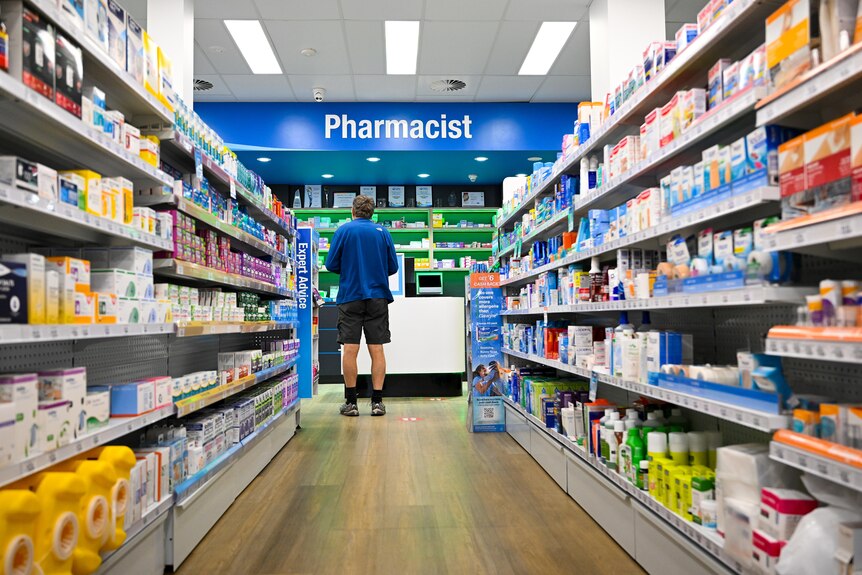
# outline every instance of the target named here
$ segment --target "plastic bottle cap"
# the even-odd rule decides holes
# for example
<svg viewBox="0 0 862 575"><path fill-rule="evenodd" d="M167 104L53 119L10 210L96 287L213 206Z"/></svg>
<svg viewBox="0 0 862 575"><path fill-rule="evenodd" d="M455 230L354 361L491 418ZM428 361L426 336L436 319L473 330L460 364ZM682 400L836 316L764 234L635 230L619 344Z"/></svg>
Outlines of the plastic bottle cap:
<svg viewBox="0 0 862 575"><path fill-rule="evenodd" d="M707 435L703 432L689 432L688 434L689 451L694 452L707 452Z"/></svg>
<svg viewBox="0 0 862 575"><path fill-rule="evenodd" d="M668 445L668 438L666 434L662 432L655 431L648 434L647 437L647 449L648 453L666 453Z"/></svg>
<svg viewBox="0 0 862 575"><path fill-rule="evenodd" d="M649 466L649 460L645 459L643 459L639 462L639 466L641 470L648 470Z"/></svg>
<svg viewBox="0 0 862 575"><path fill-rule="evenodd" d="M619 412L615 411L613 411L610 415L610 419L611 421L615 421L620 419L620 415Z"/></svg>
<svg viewBox="0 0 862 575"><path fill-rule="evenodd" d="M614 422L614 426L613 429L615 433L617 432L621 432L625 431L625 424L623 421L619 420Z"/></svg>
<svg viewBox="0 0 862 575"><path fill-rule="evenodd" d="M626 411L626 417L630 418L635 417L637 417L637 410L633 408L627 408Z"/></svg>
<svg viewBox="0 0 862 575"><path fill-rule="evenodd" d="M683 432L672 432L668 435L669 449L671 453L680 453L689 451L689 446L688 435Z"/></svg>
<svg viewBox="0 0 862 575"><path fill-rule="evenodd" d="M647 414L647 420L649 421L653 421L657 420L657 413L654 411L652 411Z"/></svg>

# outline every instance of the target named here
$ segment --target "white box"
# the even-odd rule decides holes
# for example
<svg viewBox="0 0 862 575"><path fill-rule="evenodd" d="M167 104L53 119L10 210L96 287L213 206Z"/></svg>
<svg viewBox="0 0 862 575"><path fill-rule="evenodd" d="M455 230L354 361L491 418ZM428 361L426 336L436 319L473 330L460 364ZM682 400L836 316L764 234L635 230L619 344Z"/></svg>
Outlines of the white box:
<svg viewBox="0 0 862 575"><path fill-rule="evenodd" d="M61 294L60 291L60 274L56 270L50 269L45 271L45 293L46 297L45 308L45 324L56 324L60 323Z"/></svg>
<svg viewBox="0 0 862 575"><path fill-rule="evenodd" d="M89 391L85 397L85 412L87 431L91 432L100 428L108 424L110 420L110 391Z"/></svg>
<svg viewBox="0 0 862 575"><path fill-rule="evenodd" d="M37 425L36 420L38 405L38 379L35 373L4 375L0 376L0 402L13 403L15 407L15 454L12 461L19 461L38 453Z"/></svg>
<svg viewBox="0 0 862 575"><path fill-rule="evenodd" d="M57 171L42 164L37 164L38 182L38 195L44 198L53 200L58 198L58 175Z"/></svg>
<svg viewBox="0 0 862 575"><path fill-rule="evenodd" d="M63 369L38 372L39 388L39 402L46 402L69 401L68 419L71 426L72 436L76 438L82 436L86 431L87 426L85 401L87 389L86 367Z"/></svg>
<svg viewBox="0 0 862 575"><path fill-rule="evenodd" d="M122 297L119 300L119 314L117 318L117 323L122 324L137 324L141 323L141 311L140 301L134 299Z"/></svg>
<svg viewBox="0 0 862 575"><path fill-rule="evenodd" d="M38 403L36 419L38 450L44 453L69 444L72 436L71 424L68 419L70 401L46 401Z"/></svg>
<svg viewBox="0 0 862 575"><path fill-rule="evenodd" d="M127 37L126 60L125 69L139 84L143 85L144 71L144 50L143 29L131 15L127 13Z"/></svg>
<svg viewBox="0 0 862 575"><path fill-rule="evenodd" d="M774 538L783 541L790 539L799 523L806 514L817 508L817 501L804 493L790 489L780 489L768 487L763 487L761 497L759 521L758 527Z"/></svg>
<svg viewBox="0 0 862 575"><path fill-rule="evenodd" d="M114 0L107 0L108 47L108 55L119 65L120 69L125 69L127 62L126 54L127 46L127 30L126 11L119 3Z"/></svg>
<svg viewBox="0 0 862 575"><path fill-rule="evenodd" d="M80 29L83 29L84 25L84 5L83 0L60 0L60 6L63 12L68 15L70 20L74 23L74 25Z"/></svg>
<svg viewBox="0 0 862 575"><path fill-rule="evenodd" d="M46 300L45 279L46 260L42 255L31 253L11 254L0 256L2 260L26 265L27 275L28 323L35 324L45 324L45 304Z"/></svg>
<svg viewBox="0 0 862 575"><path fill-rule="evenodd" d="M10 402L0 403L0 468L4 467L11 464L16 454L16 447L15 423L16 417L15 408L15 404Z"/></svg>
<svg viewBox="0 0 862 575"><path fill-rule="evenodd" d="M152 276L153 272L153 254L151 250L135 247L124 247L120 248L111 248L109 254L109 268L118 269L143 275Z"/></svg>
<svg viewBox="0 0 862 575"><path fill-rule="evenodd" d="M154 300L154 290L153 275L135 274L135 278L137 299L142 300Z"/></svg>
<svg viewBox="0 0 862 575"><path fill-rule="evenodd" d="M107 53L109 49L108 14L107 0L84 0L84 20L86 33Z"/></svg>
<svg viewBox="0 0 862 575"><path fill-rule="evenodd" d="M155 388L155 408L159 408L171 405L173 404L173 380L169 377L153 377Z"/></svg>
<svg viewBox="0 0 862 575"><path fill-rule="evenodd" d="M91 290L95 292L114 294L122 298L139 298L137 278L136 274L124 270L114 269L109 269L105 270L95 270L91 272Z"/></svg>

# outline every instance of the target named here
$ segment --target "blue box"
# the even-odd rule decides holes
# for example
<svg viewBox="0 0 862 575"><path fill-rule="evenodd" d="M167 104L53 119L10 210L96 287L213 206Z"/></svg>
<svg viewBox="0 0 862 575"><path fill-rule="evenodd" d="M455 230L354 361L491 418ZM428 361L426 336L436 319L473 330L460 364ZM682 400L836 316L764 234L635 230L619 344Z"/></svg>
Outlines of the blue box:
<svg viewBox="0 0 862 575"><path fill-rule="evenodd" d="M745 286L745 270L734 271L691 277L683 279L683 293L702 293L744 288Z"/></svg>
<svg viewBox="0 0 862 575"><path fill-rule="evenodd" d="M89 386L87 391L109 391L111 398L111 417L133 417L155 410L155 384L153 380L123 384L100 386Z"/></svg>

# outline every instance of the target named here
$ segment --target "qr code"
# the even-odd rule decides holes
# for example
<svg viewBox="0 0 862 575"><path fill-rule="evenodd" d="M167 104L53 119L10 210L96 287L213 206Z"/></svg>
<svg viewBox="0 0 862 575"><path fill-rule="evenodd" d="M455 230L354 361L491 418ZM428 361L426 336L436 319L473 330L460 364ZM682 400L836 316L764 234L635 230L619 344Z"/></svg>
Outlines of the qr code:
<svg viewBox="0 0 862 575"><path fill-rule="evenodd" d="M496 412L495 408L491 407L485 407L483 408L482 409L483 415L483 419L494 419L496 415Z"/></svg>

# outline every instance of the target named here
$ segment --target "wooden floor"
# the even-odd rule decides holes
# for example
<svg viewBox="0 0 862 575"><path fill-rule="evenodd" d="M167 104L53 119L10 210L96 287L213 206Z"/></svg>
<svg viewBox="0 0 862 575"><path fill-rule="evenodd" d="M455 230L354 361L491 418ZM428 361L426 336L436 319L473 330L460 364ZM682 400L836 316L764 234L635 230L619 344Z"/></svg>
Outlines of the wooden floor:
<svg viewBox="0 0 862 575"><path fill-rule="evenodd" d="M388 399L386 417L371 418L369 404L360 405L360 418L345 418L337 414L344 393L340 386L322 386L320 397L302 403L302 429L243 493L178 571L181 575L214 574L423 574L462 573L467 574L642 573L637 564L560 488L508 434L469 434L465 428L466 400ZM416 417L418 421L404 422L401 417Z"/></svg>

